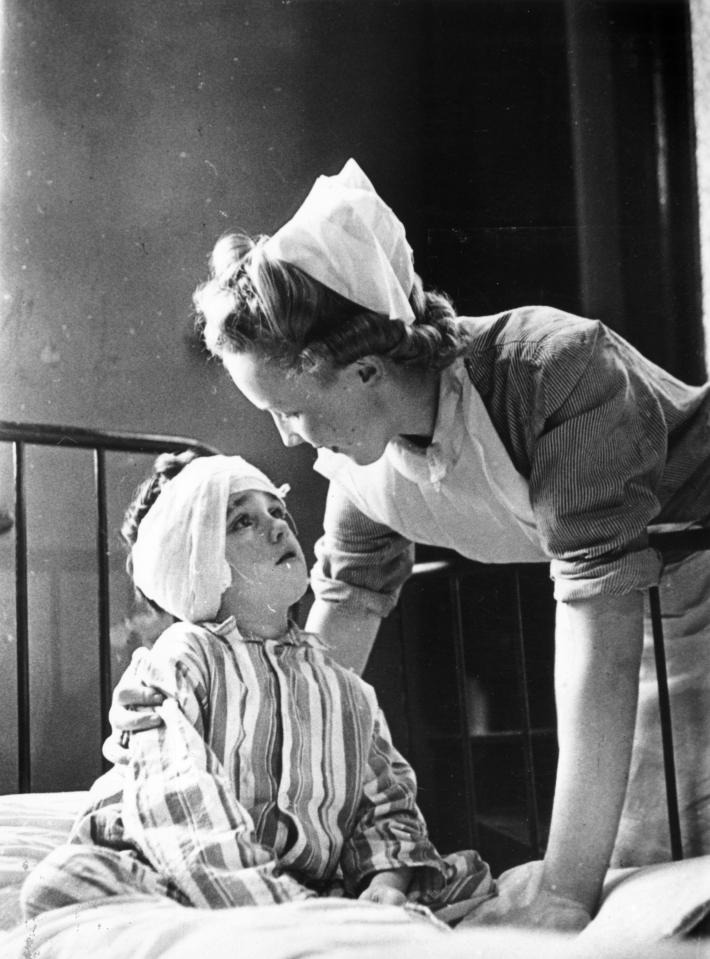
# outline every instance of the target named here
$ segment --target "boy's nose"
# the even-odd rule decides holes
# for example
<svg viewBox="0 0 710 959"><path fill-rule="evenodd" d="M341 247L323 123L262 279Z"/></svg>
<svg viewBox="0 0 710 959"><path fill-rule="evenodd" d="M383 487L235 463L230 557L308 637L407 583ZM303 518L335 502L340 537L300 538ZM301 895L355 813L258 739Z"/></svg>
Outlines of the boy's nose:
<svg viewBox="0 0 710 959"><path fill-rule="evenodd" d="M277 517L273 517L269 531L269 535L272 542L277 542L284 536L285 532L288 527L286 522L284 519Z"/></svg>

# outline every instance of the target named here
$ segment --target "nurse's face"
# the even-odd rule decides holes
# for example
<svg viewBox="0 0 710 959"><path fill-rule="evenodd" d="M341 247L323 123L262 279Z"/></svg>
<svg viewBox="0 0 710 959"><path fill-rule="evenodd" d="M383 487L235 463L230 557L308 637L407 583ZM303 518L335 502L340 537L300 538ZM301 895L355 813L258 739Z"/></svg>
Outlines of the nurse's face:
<svg viewBox="0 0 710 959"><path fill-rule="evenodd" d="M287 375L277 366L252 353L227 353L222 358L225 367L238 389L257 408L270 413L286 447L307 443L316 448L324 447L347 456L360 465L372 464L382 455L387 443L397 433L389 422L383 388L383 379L386 375L381 363L364 358L336 371L333 378L325 384L309 373Z"/></svg>

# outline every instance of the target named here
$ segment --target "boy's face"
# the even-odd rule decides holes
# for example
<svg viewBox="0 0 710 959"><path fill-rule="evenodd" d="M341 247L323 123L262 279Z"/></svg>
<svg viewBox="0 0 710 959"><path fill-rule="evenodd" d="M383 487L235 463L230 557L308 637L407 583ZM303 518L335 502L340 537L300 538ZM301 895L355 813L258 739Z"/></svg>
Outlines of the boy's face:
<svg viewBox="0 0 710 959"><path fill-rule="evenodd" d="M235 609L257 613L261 607L271 613L277 610L286 610L301 598L307 588L308 576L305 559L299 543L286 520L286 510L281 501L272 494L255 490L230 495L227 516L226 559L232 570L231 592Z"/></svg>

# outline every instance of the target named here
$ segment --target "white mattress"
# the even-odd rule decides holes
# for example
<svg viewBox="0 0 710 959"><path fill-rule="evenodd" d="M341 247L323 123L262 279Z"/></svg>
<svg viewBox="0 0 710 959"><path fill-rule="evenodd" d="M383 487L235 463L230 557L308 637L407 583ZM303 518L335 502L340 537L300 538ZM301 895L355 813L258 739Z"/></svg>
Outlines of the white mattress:
<svg viewBox="0 0 710 959"><path fill-rule="evenodd" d="M4 959L167 959L381 959L565 959L579 958L710 959L710 939L685 939L710 912L710 857L610 874L604 903L597 917L580 937L476 925L450 930L410 910L350 900L316 900L273 906L210 911L186 908L170 900L141 897L120 897L54 910L24 924L19 914L19 890L28 871L50 850L65 840L76 812L86 797L85 792L0 796L0 929L0 956ZM501 879L501 895L507 895L539 873L539 862L515 868Z"/></svg>

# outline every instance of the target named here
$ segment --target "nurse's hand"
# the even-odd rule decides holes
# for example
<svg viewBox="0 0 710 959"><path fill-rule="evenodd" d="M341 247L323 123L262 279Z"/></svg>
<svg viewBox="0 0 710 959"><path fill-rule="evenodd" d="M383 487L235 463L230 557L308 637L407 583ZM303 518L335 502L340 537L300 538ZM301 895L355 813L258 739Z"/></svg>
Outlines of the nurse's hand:
<svg viewBox="0 0 710 959"><path fill-rule="evenodd" d="M591 922L591 916L585 907L579 902L549 892L541 891L529 905L517 909L513 908L504 917L505 923L524 927L572 933L581 931Z"/></svg>
<svg viewBox="0 0 710 959"><path fill-rule="evenodd" d="M545 866L543 860L535 860L513 867L502 874L497 880L498 894L487 900L467 915L460 925L505 925L570 933L581 932L590 921L590 914L583 904L568 896L559 895L543 885L544 870Z"/></svg>
<svg viewBox="0 0 710 959"><path fill-rule="evenodd" d="M119 680L114 690L108 718L111 726L111 735L103 744L103 754L111 763L122 763L127 761L128 751L127 746L129 734L162 725L162 719L155 711L155 707L161 704L165 697L154 687L144 685L138 680L136 672L143 656L147 655L147 649L141 648L134 653L130 664Z"/></svg>
<svg viewBox="0 0 710 959"><path fill-rule="evenodd" d="M591 919L589 912L583 905L575 900L560 896L546 890L540 890L529 903L518 904L503 897L490 899L467 917L463 924L479 925L504 925L569 933L581 932L589 923Z"/></svg>

